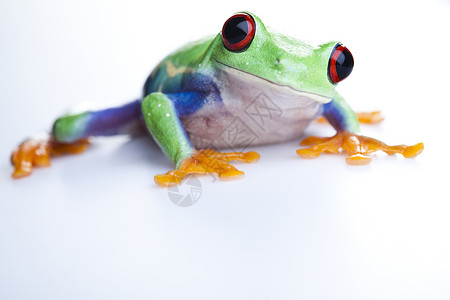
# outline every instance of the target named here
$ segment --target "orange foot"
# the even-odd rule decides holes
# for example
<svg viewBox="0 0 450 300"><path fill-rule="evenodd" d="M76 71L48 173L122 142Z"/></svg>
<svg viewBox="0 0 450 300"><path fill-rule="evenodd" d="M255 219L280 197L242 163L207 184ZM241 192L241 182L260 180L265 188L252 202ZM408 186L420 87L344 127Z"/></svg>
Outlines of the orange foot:
<svg viewBox="0 0 450 300"><path fill-rule="evenodd" d="M377 124L383 121L384 119L383 115L382 115L381 111L375 111L371 112L363 112L355 113L358 119L359 123L372 124ZM318 122L323 123L327 123L327 121L324 117L320 117L322 118L317 119Z"/></svg>
<svg viewBox="0 0 450 300"><path fill-rule="evenodd" d="M156 183L160 186L165 187L178 184L189 174L198 174L217 173L220 179L235 179L243 176L245 173L237 169L228 162L235 160L249 163L256 162L260 156L258 153L252 151L244 153L242 152L220 153L211 149L203 149L201 150L195 150L193 154L189 157L184 159L178 169L170 171L165 174L157 175L154 178Z"/></svg>
<svg viewBox="0 0 450 300"><path fill-rule="evenodd" d="M36 166L37 167L50 166L50 157L65 154L75 154L83 152L89 144L88 139L82 139L72 143L61 143L54 140L51 137L47 136L46 137L36 138L31 138L26 140L17 147L13 152L11 156L11 161L15 169L11 176L16 179L28 176L32 173L32 168Z"/></svg>
<svg viewBox="0 0 450 300"><path fill-rule="evenodd" d="M333 153L339 153L340 149L346 150L349 155L346 159L347 164L354 165L365 165L370 163L371 158L365 155L380 150L381 150L390 155L397 153L401 154L406 158L413 158L421 153L424 147L423 143L419 143L413 146L400 145L394 146L389 146L378 140L364 136L358 135L347 131L337 132L335 136L327 138L319 137L311 137L307 138L300 143L300 145L309 145L312 147L297 150L297 154L303 158L317 158L322 152Z"/></svg>

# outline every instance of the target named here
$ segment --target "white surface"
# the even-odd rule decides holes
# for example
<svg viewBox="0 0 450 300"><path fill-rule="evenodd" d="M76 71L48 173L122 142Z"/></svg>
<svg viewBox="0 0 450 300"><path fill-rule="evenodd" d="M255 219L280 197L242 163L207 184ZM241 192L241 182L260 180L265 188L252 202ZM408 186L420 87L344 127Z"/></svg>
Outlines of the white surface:
<svg viewBox="0 0 450 300"><path fill-rule="evenodd" d="M450 198L448 192L448 106L450 4L446 1L376 1L371 4L361 1L299 1L253 2L224 1L214 4L186 1L181 5L166 0L155 5L150 1L31 1L5 0L0 3L0 127L2 140L0 153L0 299L450 299ZM382 109L387 118L380 126L362 128L363 132L391 144L425 142L425 151L416 161L376 154L370 166L352 167L345 165L344 156L324 155L316 160L302 160L296 156L297 142L255 148L263 158L254 165L236 164L247 173L244 179L231 182L214 182L212 177L201 178L202 192L200 200L190 208L180 208L169 200L167 190L154 186L153 175L167 171L171 166L154 144L145 138L129 141L125 138L101 139L84 155L55 159L52 168L36 170L32 177L17 181L10 179L9 153L16 144L30 134L47 129L56 116L78 102L88 100L106 105L138 97L143 83L151 68L166 54L186 41L219 31L224 20L239 9L247 9L258 14L265 23L296 37L323 41L339 39L351 50L355 58L355 72L338 88L356 110ZM328 126L315 124L308 134L326 135L334 133Z"/></svg>

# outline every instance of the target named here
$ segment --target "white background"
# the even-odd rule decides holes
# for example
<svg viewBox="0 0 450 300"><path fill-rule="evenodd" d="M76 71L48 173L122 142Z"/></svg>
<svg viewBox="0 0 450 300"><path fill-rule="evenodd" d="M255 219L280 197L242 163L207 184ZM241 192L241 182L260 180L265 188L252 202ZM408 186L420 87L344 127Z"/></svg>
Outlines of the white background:
<svg viewBox="0 0 450 300"><path fill-rule="evenodd" d="M448 1L271 1L182 1L55 1L2 0L0 7L0 285L0 299L450 299L450 225L448 112L450 68L450 5ZM257 14L265 24L291 36L314 41L341 40L352 52L355 59L354 72L338 88L356 111L382 109L387 120L379 126L362 126L362 132L391 144L425 142L425 152L413 161L376 153L370 166L354 167L345 164L343 155L322 155L318 160L303 160L296 155L297 141L278 145L253 148L262 155L257 165L235 164L246 173L245 179L229 182L214 181L211 176L201 177L202 195L196 204L187 208L178 207L169 200L167 190L155 186L152 177L173 167L149 138L129 139L125 137L99 140L83 155L55 159L51 168L36 170L31 177L17 181L10 179L9 153L24 137L48 129L57 116L79 102L93 101L106 106L139 97L145 78L160 59L187 41L220 31L223 22L233 13L246 9ZM313 124L306 134L329 135L334 131L327 125Z"/></svg>

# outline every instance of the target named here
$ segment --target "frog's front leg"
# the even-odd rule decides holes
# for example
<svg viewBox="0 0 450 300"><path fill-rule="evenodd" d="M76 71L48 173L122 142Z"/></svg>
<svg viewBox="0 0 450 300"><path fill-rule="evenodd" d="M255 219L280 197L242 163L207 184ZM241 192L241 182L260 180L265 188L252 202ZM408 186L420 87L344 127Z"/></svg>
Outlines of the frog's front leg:
<svg viewBox="0 0 450 300"><path fill-rule="evenodd" d="M203 94L195 92L189 92L174 94L164 94L159 92L155 92L145 97L142 103L142 112L147 127L154 138L164 153L175 165L175 170L170 171L165 174L155 176L155 182L159 185L164 187L175 184L179 184L187 175L193 173L198 174L215 173L222 179L232 179L243 176L244 172L238 170L233 166L228 163L235 160L251 163L259 159L259 154L255 152L241 153L243 152L221 153L211 149L207 149L195 150L188 138L179 118L182 114L193 113L186 110L194 110L197 105L203 100ZM189 103L190 108L186 108L186 103Z"/></svg>
<svg viewBox="0 0 450 300"><path fill-rule="evenodd" d="M352 165L362 165L369 164L372 159L366 155L379 150L391 155L398 153L402 154L405 158L413 158L421 153L424 147L423 143L419 143L413 146L401 145L389 146L382 142L365 136L359 135L359 126L358 119L356 115L345 101L343 97L336 93L332 101L324 105L323 114L329 123L335 128L337 132L335 136L327 138L315 137L309 137L302 141L300 145L308 145L311 147L297 150L297 154L304 158L316 158L323 152L334 153L338 153L341 149L347 151L348 155L346 162Z"/></svg>

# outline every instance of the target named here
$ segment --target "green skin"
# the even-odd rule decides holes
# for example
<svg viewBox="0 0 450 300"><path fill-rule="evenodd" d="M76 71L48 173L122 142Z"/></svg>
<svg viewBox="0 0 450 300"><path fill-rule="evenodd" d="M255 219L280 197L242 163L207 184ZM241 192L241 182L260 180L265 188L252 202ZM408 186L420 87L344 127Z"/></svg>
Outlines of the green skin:
<svg viewBox="0 0 450 300"><path fill-rule="evenodd" d="M191 156L198 142L191 142L190 137L197 135L213 138L219 134L217 130L224 126L233 115L231 101L244 108L250 100L241 95L234 99L230 99L230 92L234 88L228 79L233 75L238 82L238 86L256 90L261 89L287 99L302 97L303 101L310 101L315 110L302 112L301 121L309 122L320 116L325 116L338 131L344 130L356 133L359 131L359 124L355 114L340 95L335 91L336 85L329 80L327 72L331 53L337 42L330 42L315 46L267 29L258 17L251 14L255 22L256 32L250 46L244 52L231 52L224 46L221 33L214 37L190 43L166 57L155 69L149 77L144 88L144 96L136 114L136 107L132 105L101 111L89 111L79 114L68 114L56 120L52 130L55 140L63 142L72 142L88 136L117 134L126 132L142 115L146 127L166 155L178 168L184 159ZM210 126L189 127L190 123L199 124L199 115L214 123ZM257 143L262 144L280 142L273 138L277 134L264 136ZM131 117L123 118L119 122L108 115L124 114L129 113ZM302 132L285 136L284 140L298 138ZM100 120L107 123L99 125Z"/></svg>

